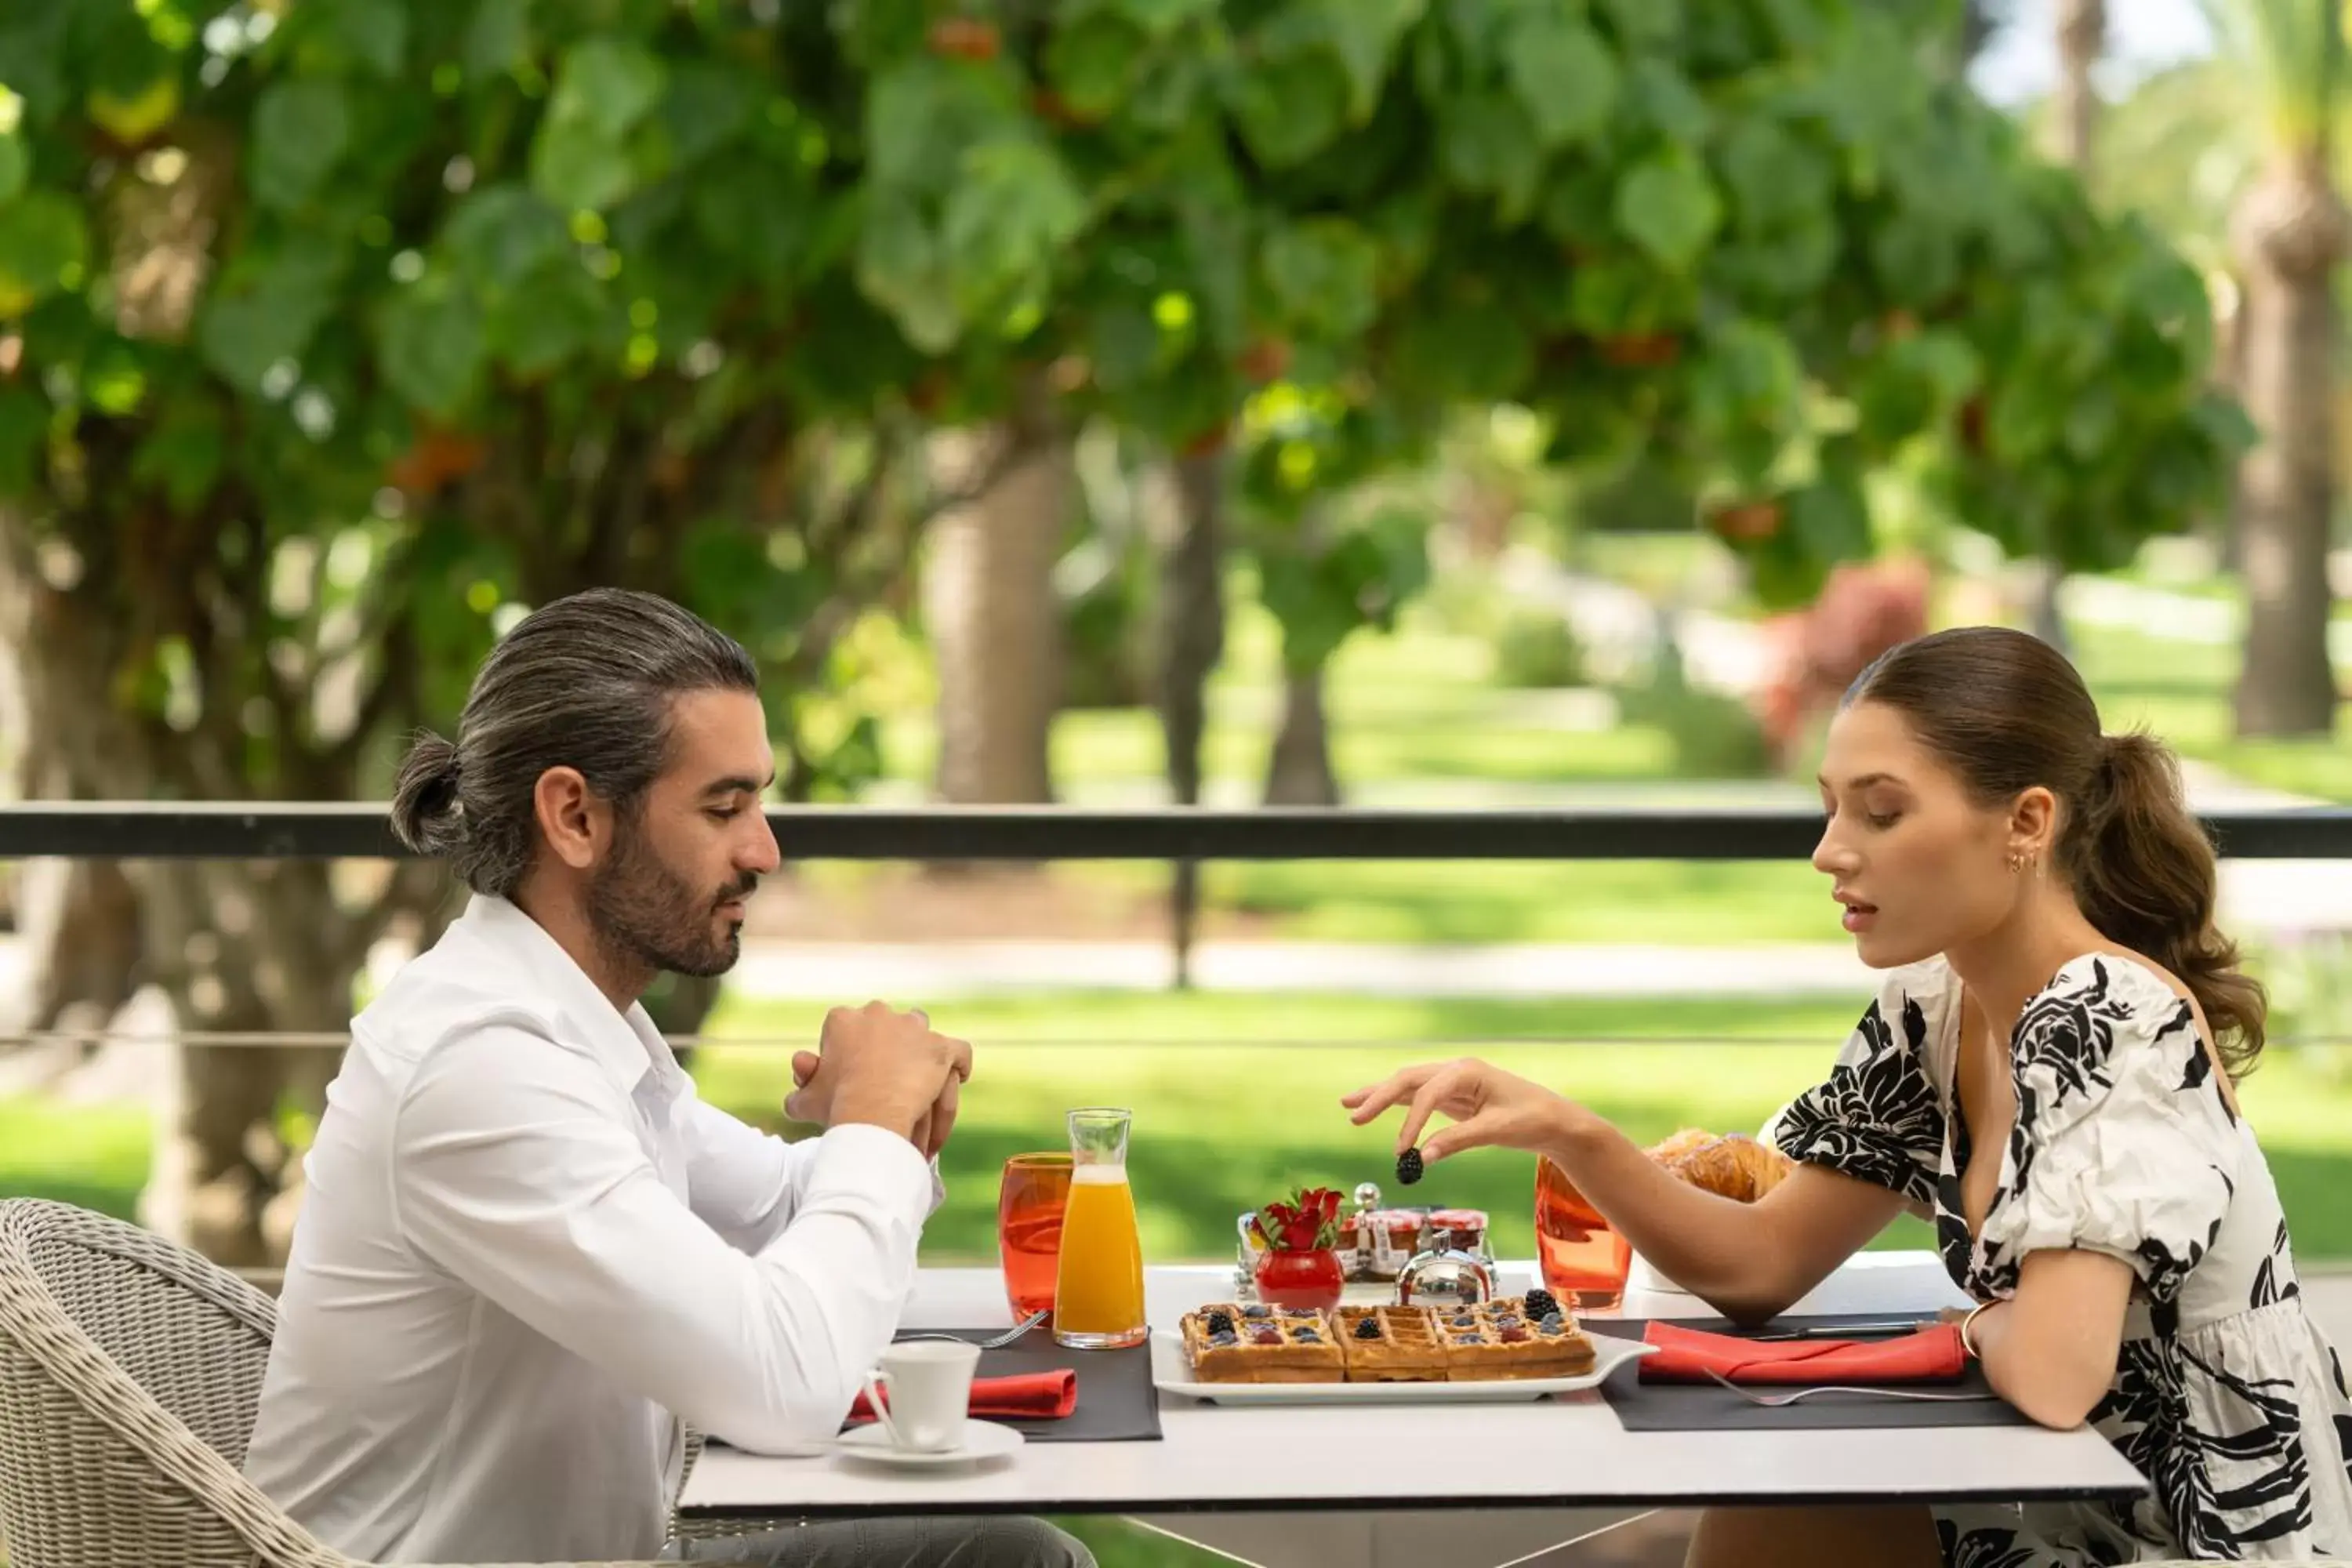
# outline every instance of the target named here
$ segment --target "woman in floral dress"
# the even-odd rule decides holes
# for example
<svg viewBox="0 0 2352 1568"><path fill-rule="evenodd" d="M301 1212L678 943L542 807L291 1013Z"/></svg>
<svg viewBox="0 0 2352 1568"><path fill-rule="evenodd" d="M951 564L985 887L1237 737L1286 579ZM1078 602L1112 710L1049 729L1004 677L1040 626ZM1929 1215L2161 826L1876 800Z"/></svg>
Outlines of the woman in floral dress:
<svg viewBox="0 0 2352 1568"><path fill-rule="evenodd" d="M1782 1312L1906 1208L1934 1219L1951 1278L1978 1302L1962 1332L1993 1386L2032 1419L2058 1428L2091 1422L2147 1475L2151 1492L2134 1505L1711 1510L1694 1539L1693 1563L1947 1563L1970 1568L2062 1568L2172 1559L2262 1561L2352 1555L2352 1404L2338 1358L2305 1313L2274 1184L2234 1090L2263 1044L2263 994L2214 925L2215 858L2183 801L2171 753L2146 735L2107 735L2073 666L2038 638L1974 626L1934 635L1893 649L1859 678L1832 724L1821 778L1826 826L1815 856L1864 962L1888 976L1826 1080L1790 1103L1771 1132L1800 1169L1761 1201L1743 1206L1681 1184L1581 1105L1475 1060L1412 1068L1346 1100L1359 1123L1406 1104L1399 1149L1419 1145L1425 1161L1490 1144L1545 1152L1658 1269L1739 1322ZM1433 1115L1454 1123L1421 1138Z"/></svg>

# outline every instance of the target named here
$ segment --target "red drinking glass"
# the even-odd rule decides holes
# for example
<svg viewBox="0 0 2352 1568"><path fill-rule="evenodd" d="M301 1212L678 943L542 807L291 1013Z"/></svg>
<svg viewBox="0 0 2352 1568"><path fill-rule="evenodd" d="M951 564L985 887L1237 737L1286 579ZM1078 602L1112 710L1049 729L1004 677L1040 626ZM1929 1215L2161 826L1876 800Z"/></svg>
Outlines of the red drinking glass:
<svg viewBox="0 0 2352 1568"><path fill-rule="evenodd" d="M1067 1152L1016 1154L1006 1161L1000 1186L999 1247L1009 1303L1016 1323L1041 1310L1051 1311L1055 1302L1061 1232L1074 1162Z"/></svg>
<svg viewBox="0 0 2352 1568"><path fill-rule="evenodd" d="M1539 1158L1535 1196L1538 1261L1545 1288L1560 1302L1591 1310L1612 1310L1621 1304L1630 1269L1631 1244L1587 1203L1564 1173L1548 1159Z"/></svg>

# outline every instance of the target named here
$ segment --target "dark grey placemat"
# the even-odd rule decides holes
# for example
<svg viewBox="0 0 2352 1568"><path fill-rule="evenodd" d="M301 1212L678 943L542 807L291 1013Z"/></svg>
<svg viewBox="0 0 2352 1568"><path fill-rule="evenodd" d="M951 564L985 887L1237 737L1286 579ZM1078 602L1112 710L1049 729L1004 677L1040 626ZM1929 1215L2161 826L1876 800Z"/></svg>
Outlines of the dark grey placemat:
<svg viewBox="0 0 2352 1568"><path fill-rule="evenodd" d="M1152 1380L1149 1343L1119 1350L1074 1351L1055 1345L1049 1331L1039 1328L1009 1346L983 1351L976 1375L982 1378L1027 1374L1070 1367L1077 1373L1076 1405L1071 1415L1058 1419L1003 1420L1002 1424L1023 1432L1029 1440L1037 1442L1160 1440L1161 1436L1158 1391ZM1003 1330L943 1331L969 1340L985 1341Z"/></svg>
<svg viewBox="0 0 2352 1568"><path fill-rule="evenodd" d="M1767 1430L1956 1426L2028 1426L2032 1422L2003 1400L1948 1404L1826 1394L1777 1410L1751 1405L1729 1390L1711 1384L1688 1384L1640 1382L1638 1359L1618 1368L1602 1384L1602 1396L1627 1431ZM1861 1322L1883 1322L1904 1314L1877 1314L1776 1319L1766 1331ZM1648 1321L1586 1319L1580 1323L1588 1331L1639 1340ZM1918 1385L1937 1392L1990 1392L1979 1365L1971 1360L1961 1381ZM1738 1334L1742 1331L1721 1319L1672 1320L1676 1327L1714 1333Z"/></svg>

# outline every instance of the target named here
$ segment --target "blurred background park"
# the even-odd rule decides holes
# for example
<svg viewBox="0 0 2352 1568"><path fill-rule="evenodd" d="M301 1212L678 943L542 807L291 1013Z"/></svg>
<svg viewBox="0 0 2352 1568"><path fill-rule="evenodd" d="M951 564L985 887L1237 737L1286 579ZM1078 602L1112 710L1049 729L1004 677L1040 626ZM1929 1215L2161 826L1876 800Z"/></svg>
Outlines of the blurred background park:
<svg viewBox="0 0 2352 1568"><path fill-rule="evenodd" d="M2336 390L2337 19L2298 4L1853 7L1825 0L876 3L792 9L575 0L314 0L307 5L60 2L0 24L0 465L8 776L24 798L376 800L415 726L450 727L476 660L529 605L595 582L646 585L697 606L761 658L786 801L1393 805L1811 805L1811 752L1836 693L1875 652L1937 624L2009 619L2062 641L2118 727L2146 722L2185 752L2200 805L2343 799L2352 787L2330 655ZM935 1249L985 1254L995 1166L1087 1100L1139 1108L1139 1192L1161 1257L1223 1250L1234 1214L1300 1179L1353 1185L1386 1161L1332 1112L1335 1095L1403 1058L1490 1048L1657 1135L1681 1124L1752 1125L1823 1066L1869 992L1801 863L1237 864L920 868L814 859L764 889L738 973L656 998L712 1098L779 1127L787 1057L832 1000L920 1001L986 1047ZM36 860L10 866L0 973L0 1185L144 1216L244 1267L273 1262L299 1197L299 1152L352 1006L458 905L430 867ZM2252 1088L2310 1255L2352 1252L2352 1218L2316 1200L2339 1171L2336 983L2352 896L2326 866L2232 867L2224 910L2277 989L2288 1038ZM1445 1178L1524 1242L1527 1171L1468 1159Z"/></svg>
<svg viewBox="0 0 2352 1568"><path fill-rule="evenodd" d="M31 0L0 18L0 773L23 799L381 801L406 734L452 725L476 661L529 605L598 583L670 594L742 639L761 661L785 802L1805 807L1823 717L1870 657L1934 626L2002 620L2061 643L2117 729L2146 723L2181 751L2200 808L2352 801L2352 752L2338 736L2339 438L2345 16L2324 0ZM1580 1096L1646 1140L1685 1125L1749 1129L1823 1069L1872 991L1801 862L851 865L817 855L761 889L737 973L655 998L709 1099L781 1131L789 1058L832 1001L918 1003L981 1047L929 1256L986 1259L1003 1158L1057 1142L1068 1104L1136 1108L1135 1188L1155 1258L1230 1256L1235 1216L1302 1181L1349 1187L1387 1170L1385 1134L1348 1130L1337 1095L1407 1059L1476 1049ZM48 1194L131 1216L266 1273L299 1205L299 1154L353 1005L458 908L436 870L413 864L31 859L0 869L0 1194ZM2222 913L2274 990L2274 1046L2246 1089L2307 1264L2352 1258L2352 881L2331 863L2231 865ZM1528 1163L1475 1155L1444 1169L1433 1198L1490 1208L1503 1252L1532 1248Z"/></svg>

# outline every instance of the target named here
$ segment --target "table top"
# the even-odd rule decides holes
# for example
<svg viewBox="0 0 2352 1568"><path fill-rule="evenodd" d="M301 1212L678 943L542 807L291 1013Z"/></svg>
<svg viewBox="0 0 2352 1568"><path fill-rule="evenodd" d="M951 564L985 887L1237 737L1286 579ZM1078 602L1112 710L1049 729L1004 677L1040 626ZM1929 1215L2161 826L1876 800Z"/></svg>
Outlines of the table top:
<svg viewBox="0 0 2352 1568"><path fill-rule="evenodd" d="M1596 1392L1520 1405L1223 1407L1162 1395L1162 1442L1029 1443L1007 1465L940 1472L895 1470L831 1457L761 1457L720 1447L704 1453L682 1502L697 1513L803 1515L1016 1511L1073 1513L1701 1505L1739 1502L2029 1501L2140 1495L2146 1485L2131 1465L2093 1432L2011 1427L1626 1433ZM1863 1253L1793 1309L1792 1314L1916 1311L1961 1303L1932 1253ZM996 1268L924 1269L905 1318L908 1328L978 1328L1011 1322ZM1203 1301L1231 1299L1231 1266L1151 1268L1146 1278L1150 1321L1164 1326ZM1705 1305L1681 1292L1643 1288L1638 1276L1620 1315L1644 1318L1709 1316ZM1508 1294L1533 1283L1533 1265L1504 1263L1498 1289Z"/></svg>

